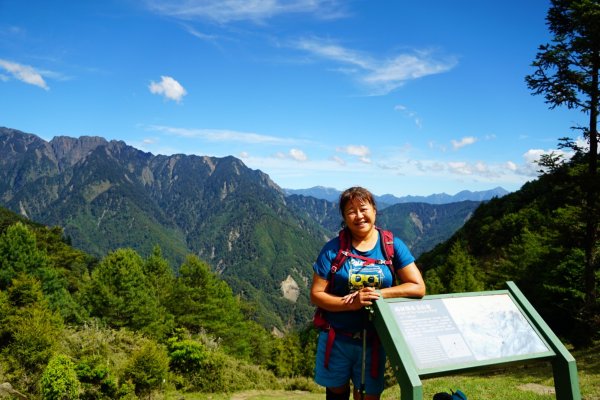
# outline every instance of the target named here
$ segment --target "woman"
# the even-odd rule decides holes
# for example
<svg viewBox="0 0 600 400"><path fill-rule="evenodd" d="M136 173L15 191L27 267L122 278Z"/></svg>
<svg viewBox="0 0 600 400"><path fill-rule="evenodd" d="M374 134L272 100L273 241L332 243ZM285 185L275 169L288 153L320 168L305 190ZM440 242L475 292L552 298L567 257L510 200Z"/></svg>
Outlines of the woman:
<svg viewBox="0 0 600 400"><path fill-rule="evenodd" d="M354 399L378 400L384 388L385 355L383 349L377 350L377 341L371 340L376 334L363 309L371 305L377 298L406 297L422 297L425 293L425 284L408 248L400 239L394 238L393 276L389 266L370 262L385 259L381 243L380 233L375 224L377 210L373 195L363 187L352 187L341 193L339 206L345 228L350 235L352 253L336 273L330 284L331 264L340 249L340 237L330 240L322 249L313 267L314 272L311 290L311 301L322 310L331 330L335 332L333 341L330 332L323 330L319 336L315 374L315 381L326 388L326 400L348 400L350 392L350 380L354 387ZM365 362L362 355L365 343L367 349ZM394 286L395 279L402 283ZM363 340L364 333L369 340Z"/></svg>

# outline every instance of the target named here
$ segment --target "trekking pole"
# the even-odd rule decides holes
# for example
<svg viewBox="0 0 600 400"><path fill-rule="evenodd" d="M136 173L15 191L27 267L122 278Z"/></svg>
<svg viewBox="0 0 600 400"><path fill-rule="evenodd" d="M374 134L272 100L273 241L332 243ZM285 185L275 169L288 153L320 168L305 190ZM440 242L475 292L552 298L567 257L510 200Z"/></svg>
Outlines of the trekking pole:
<svg viewBox="0 0 600 400"><path fill-rule="evenodd" d="M361 375L360 400L364 400L365 398L366 390L365 386L366 378L365 380L366 368L367 341L367 322L370 318L370 307L366 307L363 311L363 321L362 344L362 352Z"/></svg>
<svg viewBox="0 0 600 400"><path fill-rule="evenodd" d="M366 363L367 341L367 331L366 326L364 329L363 327L362 338L362 358L361 373L361 377L360 400L364 400L365 396L365 379Z"/></svg>

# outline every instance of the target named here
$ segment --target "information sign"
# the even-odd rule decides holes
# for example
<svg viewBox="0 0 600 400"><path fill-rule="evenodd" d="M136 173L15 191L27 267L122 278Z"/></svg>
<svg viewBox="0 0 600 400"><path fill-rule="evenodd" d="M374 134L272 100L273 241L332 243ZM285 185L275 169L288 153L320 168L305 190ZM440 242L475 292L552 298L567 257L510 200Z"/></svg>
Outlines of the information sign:
<svg viewBox="0 0 600 400"><path fill-rule="evenodd" d="M377 300L373 308L373 322L388 355L401 388L401 400L423 400L421 378L444 375L493 366L535 360L551 360L557 400L581 400L575 360L513 282L507 282L508 290L426 296L421 299L394 298Z"/></svg>
<svg viewBox="0 0 600 400"><path fill-rule="evenodd" d="M455 297L426 299L416 302L400 302L390 304L390 308L410 351L418 370L496 359L538 354L547 355L550 350L531 325L512 301L508 294L498 294L473 297Z"/></svg>

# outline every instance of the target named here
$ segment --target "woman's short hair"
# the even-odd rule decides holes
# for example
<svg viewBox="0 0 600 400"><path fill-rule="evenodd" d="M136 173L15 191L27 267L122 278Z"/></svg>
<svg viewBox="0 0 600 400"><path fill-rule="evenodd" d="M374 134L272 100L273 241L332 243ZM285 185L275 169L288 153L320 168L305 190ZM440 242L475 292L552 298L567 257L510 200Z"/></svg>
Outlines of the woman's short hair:
<svg viewBox="0 0 600 400"><path fill-rule="evenodd" d="M376 203L374 197L370 191L362 187L354 186L356 187L351 187L342 192L339 199L339 208L342 218L344 217L344 211L347 204L356 200L367 203L371 204L376 211Z"/></svg>

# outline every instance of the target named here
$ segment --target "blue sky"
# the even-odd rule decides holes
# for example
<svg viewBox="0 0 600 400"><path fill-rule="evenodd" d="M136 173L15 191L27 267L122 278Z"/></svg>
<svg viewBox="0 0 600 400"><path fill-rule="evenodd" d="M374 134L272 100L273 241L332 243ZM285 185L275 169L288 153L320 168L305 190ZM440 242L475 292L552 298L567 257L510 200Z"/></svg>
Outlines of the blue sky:
<svg viewBox="0 0 600 400"><path fill-rule="evenodd" d="M248 167L266 172L280 187L300 189L319 185L339 189L361 184L379 195L390 193L398 196L485 190L500 186L512 192L537 176L534 159L555 148L559 137L576 135L570 127L586 124L585 116L577 111L562 109L549 110L542 96L532 96L524 81L539 46L551 40L545 22L549 1L405 0L102 0L0 0L0 126L23 130L48 140L60 135L76 137L90 135L119 140L152 154L188 154L239 157Z"/></svg>

